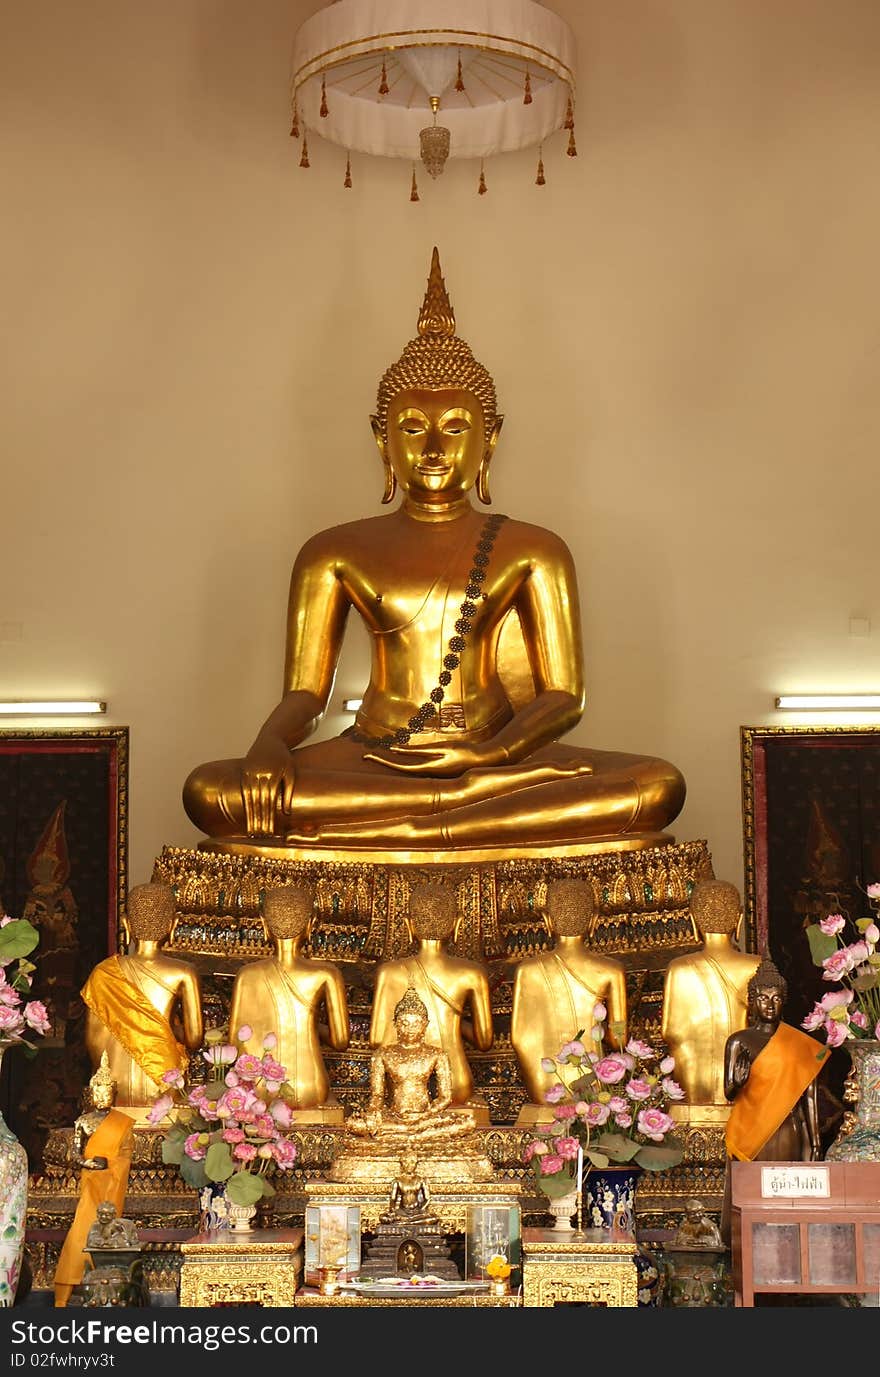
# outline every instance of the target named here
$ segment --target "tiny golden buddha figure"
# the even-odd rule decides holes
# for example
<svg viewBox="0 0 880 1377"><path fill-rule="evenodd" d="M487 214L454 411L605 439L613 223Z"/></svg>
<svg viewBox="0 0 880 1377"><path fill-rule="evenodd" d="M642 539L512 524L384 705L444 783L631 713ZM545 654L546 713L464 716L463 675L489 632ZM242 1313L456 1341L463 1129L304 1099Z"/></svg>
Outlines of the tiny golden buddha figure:
<svg viewBox="0 0 880 1377"><path fill-rule="evenodd" d="M266 891L263 908L264 923L275 945L275 956L242 965L236 977L230 1004L229 1025L233 1034L246 1025L252 1034L243 1044L244 1050L263 1056L264 1038L272 1032L278 1039L272 1055L286 1070L288 1084L293 1090L294 1121L343 1122L343 1111L332 1093L321 1045L321 1023L326 1022L330 1047L340 1052L349 1045L350 1031L345 985L340 969L331 963L302 956L301 951L313 913L313 891L310 885L286 885Z"/></svg>
<svg viewBox="0 0 880 1377"><path fill-rule="evenodd" d="M455 887L446 881L412 882L408 910L408 925L419 947L413 955L380 964L376 971L369 1041L374 1048L393 1040L396 1008L410 986L416 990L429 1013L425 1040L442 1048L448 1057L451 1079L451 1104L471 1106L479 1123L489 1123L488 1106L474 1091L474 1080L465 1045L465 1029L474 1047L487 1052L493 1041L490 983L485 966L474 960L449 954L446 944L454 932L458 914Z"/></svg>
<svg viewBox="0 0 880 1377"><path fill-rule="evenodd" d="M161 1077L168 1070L186 1071L189 1054L202 1045L203 1019L199 973L192 964L161 950L170 933L175 918L174 895L170 886L151 882L130 889L127 902L126 923L131 939L127 953L108 957L92 970L81 993L87 1008L85 1043L93 1065L97 1066L106 1051L117 1088L116 1103L140 1122L162 1090Z"/></svg>
<svg viewBox="0 0 880 1377"><path fill-rule="evenodd" d="M724 1053L728 1037L746 1026L748 1014L748 984L761 962L758 954L742 952L734 943L743 917L739 892L733 884L719 879L705 879L695 886L690 899L690 914L702 944L698 950L672 959L664 977L661 1035L670 1054L675 1058L675 1077L684 1092L684 1100L672 1108L673 1117L682 1122L725 1123L730 1111L724 1088Z"/></svg>
<svg viewBox="0 0 880 1377"><path fill-rule="evenodd" d="M662 759L557 744L581 720L585 699L578 588L570 550L554 532L502 515L480 516L471 495L489 504L489 470L502 424L493 379L456 332L436 248L416 336L381 379L372 426L385 474L384 502L403 499L391 513L331 527L310 538L296 557L290 581L283 694L243 758L198 765L183 786L187 815L215 846L438 851L607 842L651 845L672 839L663 831L683 807L685 783L677 767ZM354 610L373 645L370 678L354 726L329 740L304 745L328 707L347 620Z"/></svg>
<svg viewBox="0 0 880 1377"><path fill-rule="evenodd" d="M493 1176L492 1164L481 1154L472 1110L452 1104L450 1060L441 1047L427 1042L428 1010L416 990L410 986L393 1011L395 1040L380 1047L371 1055L369 1100L363 1113L352 1113L346 1118L340 1153L327 1176L330 1181L355 1180L359 1174L386 1183L396 1178L401 1157L415 1153L420 1161L431 1160L433 1178L438 1180L438 1159L450 1164L455 1179L478 1180ZM366 1160L366 1171L358 1173L358 1159Z"/></svg>
<svg viewBox="0 0 880 1377"><path fill-rule="evenodd" d="M514 979L511 1018L511 1040L529 1099L520 1112L518 1123L523 1124L552 1119L553 1114L544 1097L557 1078L542 1067L542 1058L555 1058L562 1047L582 1029L589 1038L597 1002L606 1006L605 1025L614 1038L614 1047L626 1041L627 1007L625 969L622 962L591 950L588 944L596 914L592 884L586 879L576 877L551 880L547 886L545 913L555 946L519 962Z"/></svg>

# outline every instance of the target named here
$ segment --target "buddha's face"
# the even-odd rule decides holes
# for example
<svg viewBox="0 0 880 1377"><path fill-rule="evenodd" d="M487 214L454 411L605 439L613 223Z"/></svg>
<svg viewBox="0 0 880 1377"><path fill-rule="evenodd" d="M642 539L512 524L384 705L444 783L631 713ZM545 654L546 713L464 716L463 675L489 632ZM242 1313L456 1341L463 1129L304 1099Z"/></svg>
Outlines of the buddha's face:
<svg viewBox="0 0 880 1377"><path fill-rule="evenodd" d="M399 392L388 407L384 455L404 493L418 502L429 504L444 503L464 497L475 483L487 446L482 406L477 398L464 388L412 388Z"/></svg>
<svg viewBox="0 0 880 1377"><path fill-rule="evenodd" d="M759 987L755 994L755 1008L758 1015L761 1019L769 1023L778 1022L781 1017L783 1002L782 990L778 986Z"/></svg>
<svg viewBox="0 0 880 1377"><path fill-rule="evenodd" d="M115 1086L111 1084L100 1083L91 1087L90 1097L92 1105L98 1110L112 1108L115 1096Z"/></svg>
<svg viewBox="0 0 880 1377"><path fill-rule="evenodd" d="M423 1040L427 1027L427 1019L421 1014L417 1012L403 1012L396 1017L395 1026L399 1044L406 1046L416 1045Z"/></svg>

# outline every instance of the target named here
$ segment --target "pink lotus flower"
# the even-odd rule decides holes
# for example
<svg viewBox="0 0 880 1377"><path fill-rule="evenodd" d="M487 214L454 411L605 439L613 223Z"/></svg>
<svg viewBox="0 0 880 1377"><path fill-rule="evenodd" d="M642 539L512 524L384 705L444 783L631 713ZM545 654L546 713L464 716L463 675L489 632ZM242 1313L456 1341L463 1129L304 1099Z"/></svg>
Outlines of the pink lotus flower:
<svg viewBox="0 0 880 1377"><path fill-rule="evenodd" d="M228 1126L223 1129L221 1135L222 1141L231 1144L239 1143L245 1141L245 1135L244 1130L236 1126Z"/></svg>
<svg viewBox="0 0 880 1377"><path fill-rule="evenodd" d="M819 924L821 931L827 935L836 935L844 929L846 921L842 914L837 913L828 916L820 921Z"/></svg>
<svg viewBox="0 0 880 1377"><path fill-rule="evenodd" d="M297 1154L296 1145L281 1137L272 1144L273 1154L276 1162L281 1169L290 1169L294 1164Z"/></svg>
<svg viewBox="0 0 880 1377"><path fill-rule="evenodd" d="M554 1175L562 1171L565 1165L565 1161L560 1155L552 1153L547 1153L540 1158L540 1167L543 1175Z"/></svg>
<svg viewBox="0 0 880 1377"><path fill-rule="evenodd" d="M667 1076L662 1079L661 1084L664 1092L669 1100L674 1101L682 1101L685 1097L685 1093L681 1086L674 1080Z"/></svg>
<svg viewBox="0 0 880 1377"><path fill-rule="evenodd" d="M554 1118L560 1121L564 1121L572 1119L577 1116L577 1106L573 1103L560 1103L555 1106L554 1114Z"/></svg>
<svg viewBox="0 0 880 1377"><path fill-rule="evenodd" d="M625 1059L622 1055L613 1053L606 1056L596 1063L594 1070L599 1080L606 1084L616 1084L624 1078L629 1068Z"/></svg>
<svg viewBox="0 0 880 1377"><path fill-rule="evenodd" d="M825 1024L825 1028L827 1045L833 1048L841 1045L847 1038L846 1026L842 1022L828 1019Z"/></svg>
<svg viewBox="0 0 880 1377"><path fill-rule="evenodd" d="M243 1162L249 1162L254 1160L257 1155L257 1149L252 1143L244 1142L234 1145L232 1154L235 1160Z"/></svg>
<svg viewBox="0 0 880 1377"><path fill-rule="evenodd" d="M637 1130L653 1141L662 1142L664 1135L673 1128L674 1122L669 1115L655 1108L647 1108L639 1111L637 1118Z"/></svg>
<svg viewBox="0 0 880 1377"><path fill-rule="evenodd" d="M174 1097L170 1094L166 1093L156 1099L147 1114L147 1121L154 1126L158 1124L168 1113L174 1105Z"/></svg>
<svg viewBox="0 0 880 1377"><path fill-rule="evenodd" d="M558 1063L565 1064L572 1059L578 1059L584 1056L585 1052L584 1044L579 1041L575 1040L565 1044L561 1049L556 1059Z"/></svg>
<svg viewBox="0 0 880 1377"><path fill-rule="evenodd" d="M641 1101L649 1099L652 1092L652 1088L649 1082L645 1079L641 1077L633 1077L628 1083L626 1087L626 1093L629 1098L637 1101Z"/></svg>
<svg viewBox="0 0 880 1377"><path fill-rule="evenodd" d="M184 1150L186 1154L191 1160L196 1161L204 1160L207 1153L207 1135L200 1133L193 1133L187 1137L184 1143Z"/></svg>
<svg viewBox="0 0 880 1377"><path fill-rule="evenodd" d="M282 1129L289 1129L292 1122L292 1109L284 1100L274 1100L269 1107L269 1111L275 1124Z"/></svg>
<svg viewBox="0 0 880 1377"><path fill-rule="evenodd" d="M633 1038L628 1041L625 1046L625 1051L634 1057L638 1058L643 1060L653 1058L656 1054L653 1048L648 1044L641 1040Z"/></svg>
<svg viewBox="0 0 880 1377"><path fill-rule="evenodd" d="M278 1040L277 1035L273 1032L269 1032L264 1036L263 1043L264 1050L272 1050L277 1046Z"/></svg>
<svg viewBox="0 0 880 1377"><path fill-rule="evenodd" d="M236 1060L234 1069L240 1079L253 1083L260 1079L263 1074L263 1066L260 1059L249 1053L243 1053Z"/></svg>
<svg viewBox="0 0 880 1377"><path fill-rule="evenodd" d="M242 1025L237 1034L237 1040L241 1043L246 1043L253 1037L253 1031L250 1025Z"/></svg>
<svg viewBox="0 0 880 1377"><path fill-rule="evenodd" d="M558 1156L565 1160L577 1160L580 1145L578 1138L567 1136L562 1136L557 1139L555 1145Z"/></svg>
<svg viewBox="0 0 880 1377"><path fill-rule="evenodd" d="M40 1001L30 1001L23 1009L24 1020L31 1029L40 1034L47 1034L51 1028L51 1022L44 1004Z"/></svg>
<svg viewBox="0 0 880 1377"><path fill-rule="evenodd" d="M161 1081L163 1084L177 1088L182 1088L185 1084L182 1072L178 1069L174 1068L164 1072L161 1077Z"/></svg>

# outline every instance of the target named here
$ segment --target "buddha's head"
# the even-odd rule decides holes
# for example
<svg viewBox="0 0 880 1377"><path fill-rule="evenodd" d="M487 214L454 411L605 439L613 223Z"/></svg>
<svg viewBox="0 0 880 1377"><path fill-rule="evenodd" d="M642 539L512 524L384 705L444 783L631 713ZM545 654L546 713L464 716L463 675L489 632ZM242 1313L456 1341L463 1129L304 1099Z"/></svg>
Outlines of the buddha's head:
<svg viewBox="0 0 880 1377"><path fill-rule="evenodd" d="M408 909L408 920L411 933L418 940L445 940L453 934L459 912L455 888L445 882L414 883L411 887Z"/></svg>
<svg viewBox="0 0 880 1377"><path fill-rule="evenodd" d="M787 993L787 983L769 955L765 953L758 967L747 984L747 1004L749 1020L753 1022L756 1017L770 1023L778 1022L781 1018L783 1007Z"/></svg>
<svg viewBox="0 0 880 1377"><path fill-rule="evenodd" d="M96 1109L103 1110L112 1108L115 1100L117 1089L117 1083L112 1074L109 1064L108 1054L105 1050L101 1056L99 1065L88 1083L86 1094L87 1102Z"/></svg>
<svg viewBox="0 0 880 1377"><path fill-rule="evenodd" d="M572 877L550 881L547 886L544 910L552 931L556 936L569 937L591 935L595 924L595 901L592 886L589 880Z"/></svg>
<svg viewBox="0 0 880 1377"><path fill-rule="evenodd" d="M132 937L138 941L161 942L171 931L175 917L175 904L173 889L167 884L152 882L133 887L129 892L126 911L127 926Z"/></svg>
<svg viewBox="0 0 880 1377"><path fill-rule="evenodd" d="M418 322L418 335L408 343L399 359L385 373L378 388L376 413L370 420L385 470L386 482L383 502L391 502L398 486L419 505L444 505L461 498L475 485L480 501L489 504L488 469L503 420L497 412L495 389L490 373L474 357L467 343L455 334L455 317L442 278L438 250L434 247L427 289Z"/></svg>
<svg viewBox="0 0 880 1377"><path fill-rule="evenodd" d="M393 1018L398 1041L401 1045L412 1046L423 1040L428 1023L428 1009L413 986L409 986L405 993L395 1006Z"/></svg>
<svg viewBox="0 0 880 1377"><path fill-rule="evenodd" d="M699 934L734 934L741 920L742 910L740 895L735 885L727 881L716 879L705 879L696 884L690 897L690 910L694 923Z"/></svg>
<svg viewBox="0 0 880 1377"><path fill-rule="evenodd" d="M299 937L306 932L313 916L314 908L314 898L311 885L285 885L266 891L263 907L264 922L271 937L283 940Z"/></svg>

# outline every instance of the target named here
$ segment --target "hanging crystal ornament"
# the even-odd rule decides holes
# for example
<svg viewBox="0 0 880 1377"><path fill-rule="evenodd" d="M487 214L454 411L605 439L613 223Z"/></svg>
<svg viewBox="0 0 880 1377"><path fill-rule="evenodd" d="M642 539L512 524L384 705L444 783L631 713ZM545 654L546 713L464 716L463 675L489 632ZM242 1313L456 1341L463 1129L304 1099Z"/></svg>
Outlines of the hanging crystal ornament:
<svg viewBox="0 0 880 1377"><path fill-rule="evenodd" d="M307 136L304 130L303 135L302 152L299 166L303 168L309 168L310 166L308 151Z"/></svg>
<svg viewBox="0 0 880 1377"><path fill-rule="evenodd" d="M420 199L417 183L415 165L413 165L410 198L410 202L418 202Z"/></svg>
<svg viewBox="0 0 880 1377"><path fill-rule="evenodd" d="M483 162L481 160L480 174L478 186L478 195L484 195L487 191L487 186L485 178Z"/></svg>
<svg viewBox="0 0 880 1377"><path fill-rule="evenodd" d="M431 178L437 178L443 171L450 152L450 129L437 125L437 113L440 102L438 97L432 96L430 100L434 118L433 125L422 129L419 134L421 159Z"/></svg>
<svg viewBox="0 0 880 1377"><path fill-rule="evenodd" d="M351 188L352 186L351 168L350 161L350 155L347 155L346 167L343 185L346 188Z"/></svg>

